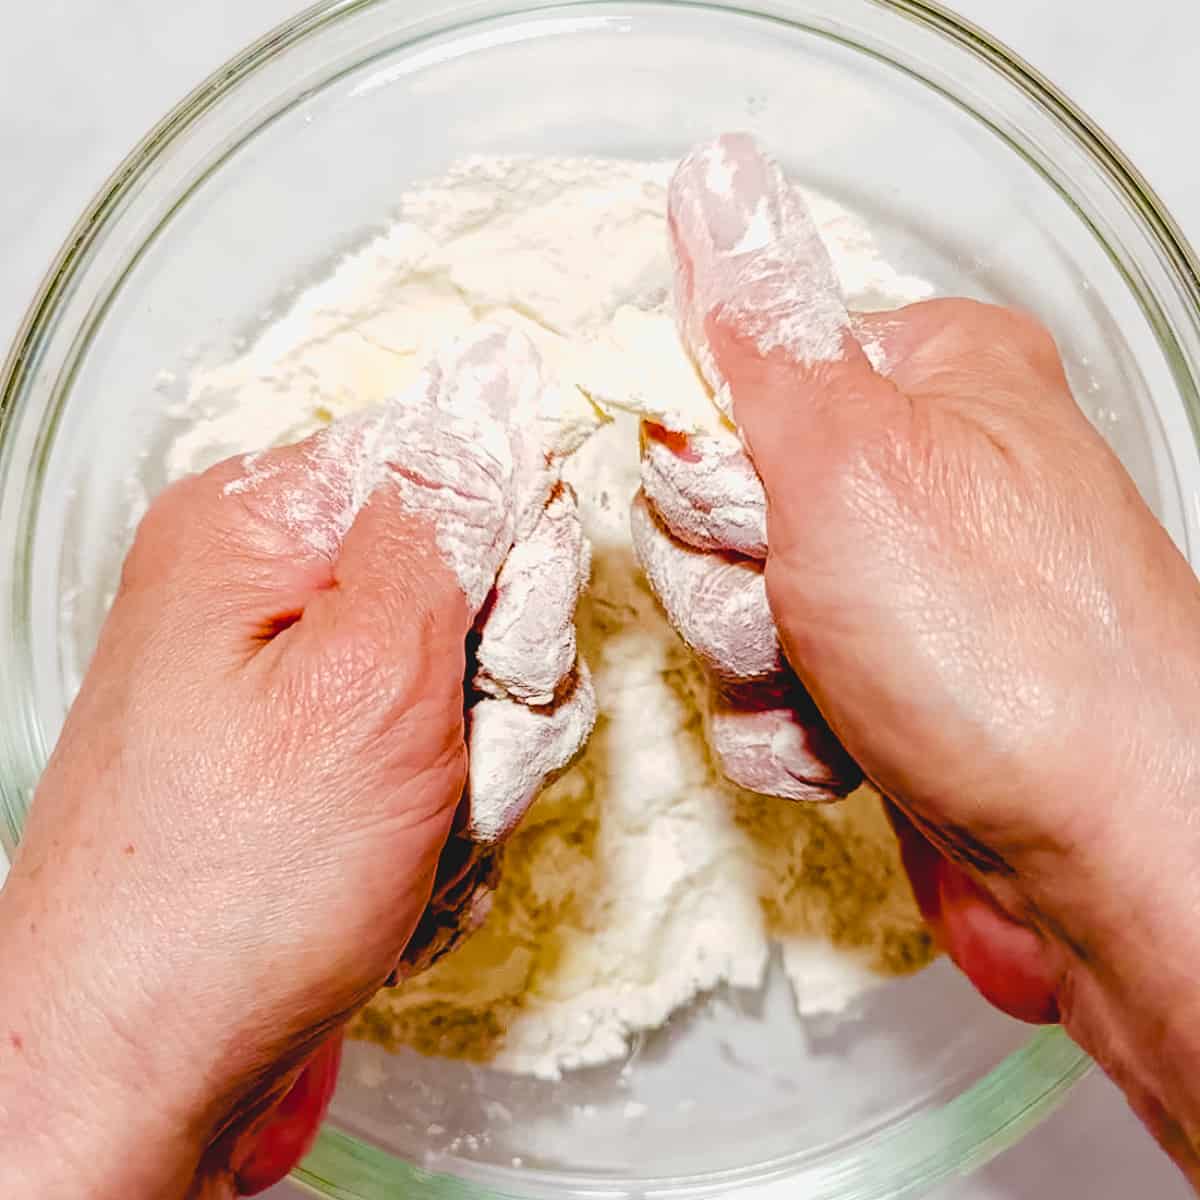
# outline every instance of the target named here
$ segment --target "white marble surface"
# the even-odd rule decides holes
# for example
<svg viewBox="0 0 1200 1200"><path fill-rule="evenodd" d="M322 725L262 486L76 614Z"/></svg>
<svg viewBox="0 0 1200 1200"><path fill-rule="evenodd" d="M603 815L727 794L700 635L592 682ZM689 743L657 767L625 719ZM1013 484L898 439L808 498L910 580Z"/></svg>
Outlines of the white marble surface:
<svg viewBox="0 0 1200 1200"><path fill-rule="evenodd" d="M200 5L167 0L45 0L10 7L0 41L0 343L7 343L44 270L74 220L116 162L167 108L224 59L299 7L291 0L208 0ZM1052 78L1100 122L1142 169L1195 241L1200 242L1200 168L1195 161L1195 114L1200 104L1200 6L1189 0L1062 0L951 0L953 7L1004 39ZM1064 1109L1014 1150L976 1175L941 1188L935 1200L1057 1200L1062 1197L1096 1200L1184 1200L1190 1193L1129 1117L1113 1089L1097 1077L1084 1085ZM285 1186L272 1193L273 1200L297 1196Z"/></svg>

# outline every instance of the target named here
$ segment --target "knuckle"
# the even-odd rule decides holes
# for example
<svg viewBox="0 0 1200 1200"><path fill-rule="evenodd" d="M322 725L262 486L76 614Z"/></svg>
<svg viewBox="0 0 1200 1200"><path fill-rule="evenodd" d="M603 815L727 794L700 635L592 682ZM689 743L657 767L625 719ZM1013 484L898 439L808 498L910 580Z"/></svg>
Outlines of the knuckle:
<svg viewBox="0 0 1200 1200"><path fill-rule="evenodd" d="M1056 340L1047 326L1033 314L1022 310L1008 309L1006 313L1011 345L1037 370L1061 372L1061 356Z"/></svg>
<svg viewBox="0 0 1200 1200"><path fill-rule="evenodd" d="M288 527L280 504L249 489L230 488L228 484L239 477L238 464L232 459L198 475L188 476L169 485L151 504L138 527L122 572L122 586L127 588L172 578L182 567L206 575L224 575L233 569L238 577L255 574L261 565L310 557L309 546Z"/></svg>
<svg viewBox="0 0 1200 1200"><path fill-rule="evenodd" d="M1041 372L1061 370L1061 357L1056 341L1047 326L1035 315L1025 310L965 299L931 301L925 310L931 322L932 344L937 353L948 361L1017 359Z"/></svg>
<svg viewBox="0 0 1200 1200"><path fill-rule="evenodd" d="M189 476L170 485L153 501L139 523L130 549L123 566L121 585L124 590L143 587L152 581L159 581L170 575L191 541L196 526L203 523L200 514L203 491L199 477Z"/></svg>

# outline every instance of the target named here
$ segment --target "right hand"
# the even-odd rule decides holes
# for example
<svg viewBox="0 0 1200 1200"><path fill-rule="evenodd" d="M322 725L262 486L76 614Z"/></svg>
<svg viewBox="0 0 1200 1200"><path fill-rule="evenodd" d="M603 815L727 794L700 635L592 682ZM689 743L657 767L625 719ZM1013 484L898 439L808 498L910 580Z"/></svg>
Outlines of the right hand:
<svg viewBox="0 0 1200 1200"><path fill-rule="evenodd" d="M842 747L890 800L917 897L942 945L986 997L1017 1017L1059 1021L1113 1076L1166 1149L1200 1185L1200 898L1200 585L1120 464L1073 400L1053 338L1031 317L963 300L938 301L865 318L846 315L824 247L779 170L746 139L732 136L685 160L670 189L680 320L690 349L734 419L766 494L765 593L784 654ZM655 539L678 534L705 512L681 490L657 509ZM660 437L659 446L694 461L704 449ZM766 218L768 237L748 238L752 220ZM675 553L696 555L676 537Z"/></svg>

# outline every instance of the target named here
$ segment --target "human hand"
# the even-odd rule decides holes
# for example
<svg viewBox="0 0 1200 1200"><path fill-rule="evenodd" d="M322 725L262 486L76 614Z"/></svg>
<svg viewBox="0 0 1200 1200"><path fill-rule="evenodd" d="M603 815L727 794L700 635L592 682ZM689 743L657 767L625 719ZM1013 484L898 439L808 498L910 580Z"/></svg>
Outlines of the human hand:
<svg viewBox="0 0 1200 1200"><path fill-rule="evenodd" d="M762 547L733 542L729 530L756 529L745 494L732 524L697 470L714 448L650 433L642 520L655 522L642 557L659 554L659 593L682 624L691 599L669 559L699 560L695 547L767 552L762 590L783 652L841 744L891 801L916 894L942 945L988 999L1027 1021L1058 1020L1110 1072L1169 1152L1200 1183L1200 976L1200 850L1197 819L1200 592L1192 572L1074 401L1052 337L1030 317L966 301L940 301L873 316L848 315L813 223L777 168L745 138L731 136L684 161L670 197L681 328L696 361L738 427L762 487ZM758 600L737 627L761 632L767 616Z"/></svg>
<svg viewBox="0 0 1200 1200"><path fill-rule="evenodd" d="M541 388L532 349L522 339L490 330L438 359L401 403L293 446L225 464L169 488L143 520L90 670L39 788L0 907L0 946L9 972L0 1004L0 1192L44 1197L225 1196L269 1186L305 1149L333 1089L342 1023L398 966L411 971L443 951L484 904L493 847L518 820L545 775L566 763L590 729L590 687L576 663L571 622L585 555L572 503L539 436ZM474 625L478 684L491 692L464 720L465 645ZM537 560L539 600L513 616L506 592L528 590L528 558ZM523 670L519 647L536 636L542 650L536 671ZM506 774L493 746L503 736L517 769Z"/></svg>

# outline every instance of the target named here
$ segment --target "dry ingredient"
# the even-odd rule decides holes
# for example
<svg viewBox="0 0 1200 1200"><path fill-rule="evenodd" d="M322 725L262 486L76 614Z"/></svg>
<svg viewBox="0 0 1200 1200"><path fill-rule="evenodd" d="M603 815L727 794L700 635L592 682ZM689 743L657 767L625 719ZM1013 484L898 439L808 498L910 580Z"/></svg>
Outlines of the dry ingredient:
<svg viewBox="0 0 1200 1200"><path fill-rule="evenodd" d="M618 411L568 462L564 474L577 490L585 533L593 544L592 579L579 608L579 649L591 668L601 719L582 759L542 795L506 850L503 879L485 927L457 953L399 989L381 993L355 1022L353 1033L382 1043L487 1062L503 1070L553 1078L565 1070L621 1058L633 1034L658 1027L696 996L723 983L750 989L762 983L772 944L779 944L800 1014L840 1013L883 978L922 967L932 955L877 798L865 787L841 805L816 809L742 792L724 781L710 763L701 728L698 670L653 601L632 555L628 517L639 474L637 417ZM522 329L569 395L575 384L637 409L665 388L697 420L694 398L682 394L689 372L659 315L669 295L665 187L674 164L571 159L488 159L465 161L445 178L403 196L400 218L306 291L237 360L194 377L184 414L192 425L173 445L169 466L175 474L308 433L335 417L376 404L410 384L438 345L486 320ZM929 295L926 282L897 273L881 258L868 230L843 209L819 196L808 196L852 310L890 307ZM577 413L582 437L595 416L583 405Z"/></svg>

